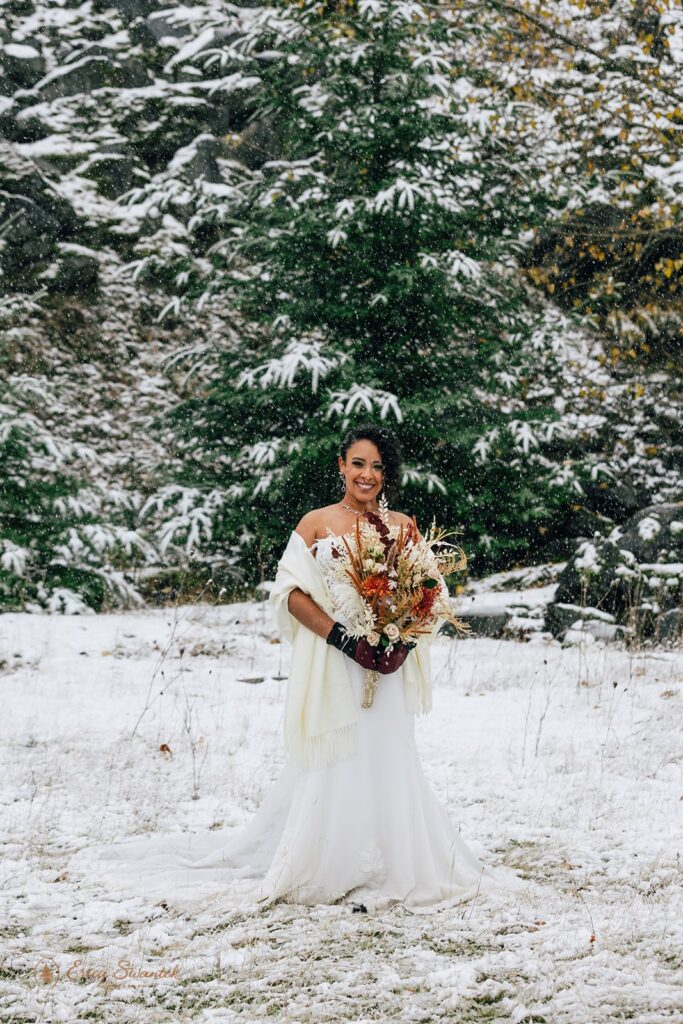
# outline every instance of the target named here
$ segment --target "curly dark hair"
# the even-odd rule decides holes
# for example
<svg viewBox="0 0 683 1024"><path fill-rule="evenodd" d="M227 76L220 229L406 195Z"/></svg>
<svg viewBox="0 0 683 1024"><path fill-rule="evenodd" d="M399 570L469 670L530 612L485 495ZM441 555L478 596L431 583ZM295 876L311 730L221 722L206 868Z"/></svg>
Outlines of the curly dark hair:
<svg viewBox="0 0 683 1024"><path fill-rule="evenodd" d="M339 454L346 461L347 450L358 440L370 440L379 450L384 468L384 482L378 497L385 496L390 504L395 503L399 496L402 452L398 440L392 431L385 427L379 427L370 423L363 423L353 428L346 433L340 445Z"/></svg>

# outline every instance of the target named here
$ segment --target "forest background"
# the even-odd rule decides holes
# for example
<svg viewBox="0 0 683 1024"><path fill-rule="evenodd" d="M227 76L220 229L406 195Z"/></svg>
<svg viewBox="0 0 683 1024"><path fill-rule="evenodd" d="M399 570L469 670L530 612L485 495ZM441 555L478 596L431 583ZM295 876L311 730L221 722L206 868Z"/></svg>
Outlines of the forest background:
<svg viewBox="0 0 683 1024"><path fill-rule="evenodd" d="M379 0L279 3L254 8L229 3L0 1L0 609L80 612L199 595L247 595L271 577L289 531L307 509L337 500L336 454L342 432L362 420L385 423L396 431L406 455L399 509L459 530L475 576L514 566L582 558L613 545L632 521L666 530L666 544L641 562L667 564L667 607L680 606L681 438L683 13L674 0L605 0L545 3L475 0L432 4ZM616 569L644 576L631 557Z"/></svg>

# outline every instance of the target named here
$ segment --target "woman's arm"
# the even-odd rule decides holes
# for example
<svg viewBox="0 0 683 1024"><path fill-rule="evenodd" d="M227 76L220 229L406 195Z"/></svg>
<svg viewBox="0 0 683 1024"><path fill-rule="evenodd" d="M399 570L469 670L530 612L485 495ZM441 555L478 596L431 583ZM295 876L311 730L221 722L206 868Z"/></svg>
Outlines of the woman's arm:
<svg viewBox="0 0 683 1024"><path fill-rule="evenodd" d="M335 620L325 613L311 597L298 588L292 588L288 598L288 608L291 614L302 624L323 638L327 638Z"/></svg>

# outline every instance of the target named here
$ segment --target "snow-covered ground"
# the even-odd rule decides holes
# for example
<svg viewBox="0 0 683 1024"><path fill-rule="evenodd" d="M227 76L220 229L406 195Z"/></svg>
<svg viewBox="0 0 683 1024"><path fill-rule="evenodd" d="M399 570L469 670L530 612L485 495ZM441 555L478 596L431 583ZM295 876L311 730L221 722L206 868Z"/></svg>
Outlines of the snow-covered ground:
<svg viewBox="0 0 683 1024"><path fill-rule="evenodd" d="M217 607L207 605L84 617L7 614L0 618L0 668L2 675L0 969L0 1017L16 1021L297 1021L559 1021L576 1024L633 1019L643 1024L683 1020L683 908L680 855L682 658L673 650L630 651L597 643L564 647L539 632L527 643L490 639L438 640L433 647L434 709L415 723L425 774L466 839L482 845L490 861L509 864L541 886L543 897L485 898L465 907L418 915L400 907L368 914L352 913L348 905L306 907L282 902L266 910L222 913L219 900L202 899L192 908L169 899L122 896L114 886L85 885L68 873L68 858L84 845L153 832L238 826L253 812L283 765L282 720L289 647L279 644L267 602ZM169 978L116 977L131 971L168 972Z"/></svg>

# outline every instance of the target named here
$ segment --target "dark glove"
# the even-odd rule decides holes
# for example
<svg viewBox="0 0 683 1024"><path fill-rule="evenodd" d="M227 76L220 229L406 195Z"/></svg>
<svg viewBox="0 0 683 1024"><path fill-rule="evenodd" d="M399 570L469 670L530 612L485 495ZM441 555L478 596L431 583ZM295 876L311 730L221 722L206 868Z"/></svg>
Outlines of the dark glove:
<svg viewBox="0 0 683 1024"><path fill-rule="evenodd" d="M356 638L349 635L341 622L335 621L327 637L326 642L341 651L365 669L377 670L377 649L373 647L363 638Z"/></svg>
<svg viewBox="0 0 683 1024"><path fill-rule="evenodd" d="M409 653L416 645L413 643L406 643L402 642L394 645L391 651L380 654L377 663L377 670L382 674L390 674L396 671L405 661Z"/></svg>

